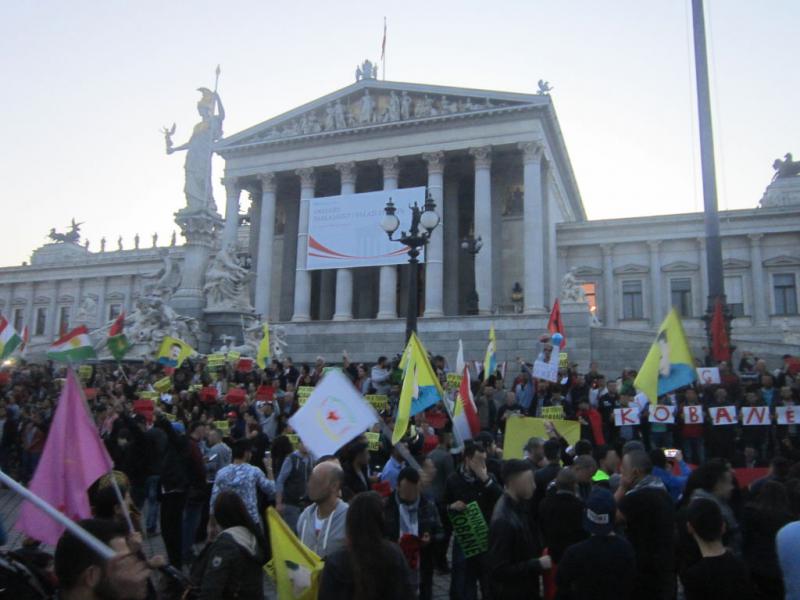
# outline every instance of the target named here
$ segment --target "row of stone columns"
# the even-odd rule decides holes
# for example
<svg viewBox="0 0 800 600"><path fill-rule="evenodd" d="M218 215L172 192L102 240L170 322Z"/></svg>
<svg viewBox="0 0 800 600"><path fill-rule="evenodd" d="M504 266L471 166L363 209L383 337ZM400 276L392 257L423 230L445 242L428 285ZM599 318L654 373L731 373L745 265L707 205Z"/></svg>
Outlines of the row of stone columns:
<svg viewBox="0 0 800 600"><path fill-rule="evenodd" d="M544 310L545 271L543 246L545 218L542 178L542 146L536 142L525 142L518 145L523 157L524 191L524 253L525 313L536 313ZM474 160L475 194L474 211L475 235L482 237L483 249L475 259L476 287L479 298L479 313L490 314L494 301L492 283L492 205L491 146L470 148L469 152ZM259 176L262 185L256 275L255 311L265 317L269 317L273 268L271 257L273 243L276 200L276 177L272 172ZM300 180L300 191L293 321L308 321L311 317L311 279L306 267L310 199L314 197L315 183L314 169L309 167L294 171ZM441 225L434 230L426 250L425 304L424 317L444 316L443 296L444 278L444 229ZM421 155L428 169L427 189L436 205L437 212L443 220L445 152L437 151ZM335 300L332 319L338 321L353 319L353 271L349 269L336 269ZM398 270L396 266L381 266L380 271L378 319L397 318L396 294ZM224 245L237 244L240 183L234 178L225 178L223 182L226 190L226 216L222 238ZM392 190L398 188L399 156L378 159L383 172L383 190ZM341 195L355 193L357 166L354 161L335 165L341 176ZM322 277L323 288L329 288L332 280Z"/></svg>

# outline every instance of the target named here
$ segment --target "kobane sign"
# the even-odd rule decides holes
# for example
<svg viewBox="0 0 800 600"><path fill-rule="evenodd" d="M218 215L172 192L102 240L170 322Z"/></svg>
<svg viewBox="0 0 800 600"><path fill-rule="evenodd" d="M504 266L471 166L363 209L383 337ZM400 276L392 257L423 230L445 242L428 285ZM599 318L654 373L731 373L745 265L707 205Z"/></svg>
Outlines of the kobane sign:
<svg viewBox="0 0 800 600"><path fill-rule="evenodd" d="M408 207L415 202L422 206L425 201L425 187L418 187L335 196L314 198L310 200L307 270L347 268L403 264L408 261L407 248L390 240L380 225L385 213L384 209L390 197L396 208L400 224L398 231L409 231L411 223L411 211Z"/></svg>

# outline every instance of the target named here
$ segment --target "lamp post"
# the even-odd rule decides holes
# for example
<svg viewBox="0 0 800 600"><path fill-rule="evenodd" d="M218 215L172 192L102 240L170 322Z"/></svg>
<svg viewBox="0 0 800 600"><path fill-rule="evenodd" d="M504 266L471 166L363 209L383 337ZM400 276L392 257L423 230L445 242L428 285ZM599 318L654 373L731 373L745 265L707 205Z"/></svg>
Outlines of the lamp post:
<svg viewBox="0 0 800 600"><path fill-rule="evenodd" d="M481 249L483 244L481 236L475 238L472 230L461 242L461 249L473 256L473 261ZM466 300L466 312L470 315L475 315L479 313L479 296L476 283L473 276L473 284Z"/></svg>
<svg viewBox="0 0 800 600"><path fill-rule="evenodd" d="M390 197L385 208L385 214L380 224L382 229L386 232L391 241L396 241L408 247L409 265L410 263L408 292L409 296L406 320L406 342L410 337L411 333L416 331L419 306L418 299L419 249L427 244L434 230L438 225L440 220L438 215L435 211L436 206L430 192L426 192L426 200L422 208L416 202L409 207L412 213L411 224L408 231L401 231L398 238L393 237L401 224L396 214L396 208Z"/></svg>

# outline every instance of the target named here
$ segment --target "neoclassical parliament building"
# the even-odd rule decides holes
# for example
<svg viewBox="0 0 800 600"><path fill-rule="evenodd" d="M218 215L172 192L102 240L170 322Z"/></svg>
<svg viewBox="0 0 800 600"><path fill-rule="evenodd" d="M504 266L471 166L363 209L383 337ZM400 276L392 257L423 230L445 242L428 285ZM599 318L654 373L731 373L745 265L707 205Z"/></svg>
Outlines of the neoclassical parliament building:
<svg viewBox="0 0 800 600"><path fill-rule="evenodd" d="M76 239L51 243L35 250L28 265L0 267L0 310L18 330L29 326L32 352L41 351L68 325L84 322L90 330L100 329L121 312L135 314L138 300L169 267L180 273L168 301L176 313L197 322L193 331L201 351L220 346L220 331L231 331L234 313L242 323L264 321L284 327L289 354L298 362L322 355L335 363L346 348L354 359L367 361L402 350L409 282L408 265L306 270L310 202L319 197L425 186L441 219L429 240L419 281L419 332L431 351L454 358L458 338L463 340L469 358L481 358L490 325L495 324L501 361L531 355L568 272L583 289L582 298L563 301L570 355L584 367L593 359L610 368L636 364L670 306L676 306L699 355L708 287L702 213L588 221L553 101L545 84L535 93L515 93L379 80L372 65L365 62L353 84L215 142L212 150L224 159L225 200L211 203L204 217L188 214L177 189L173 200L183 239L90 250ZM772 356L799 349L798 278L800 274L800 177L776 177L749 209L720 212L725 290L733 317L733 336L737 346ZM224 271L225 261L214 257L232 247L232 257L248 273L245 299L232 308L204 297L206 270ZM481 237L482 246L477 253L464 249L464 239Z"/></svg>

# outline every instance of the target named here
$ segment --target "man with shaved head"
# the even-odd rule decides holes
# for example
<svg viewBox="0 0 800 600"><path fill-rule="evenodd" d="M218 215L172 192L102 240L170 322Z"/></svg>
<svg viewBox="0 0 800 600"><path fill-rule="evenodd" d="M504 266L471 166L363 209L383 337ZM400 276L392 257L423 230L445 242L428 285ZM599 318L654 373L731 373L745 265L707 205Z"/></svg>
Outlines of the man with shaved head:
<svg viewBox="0 0 800 600"><path fill-rule="evenodd" d="M296 531L302 543L323 558L341 548L345 542L345 524L348 505L340 499L344 473L337 461L324 461L316 465L308 479L307 488L307 495L312 504L303 511L298 519Z"/></svg>

